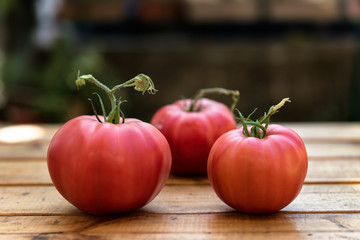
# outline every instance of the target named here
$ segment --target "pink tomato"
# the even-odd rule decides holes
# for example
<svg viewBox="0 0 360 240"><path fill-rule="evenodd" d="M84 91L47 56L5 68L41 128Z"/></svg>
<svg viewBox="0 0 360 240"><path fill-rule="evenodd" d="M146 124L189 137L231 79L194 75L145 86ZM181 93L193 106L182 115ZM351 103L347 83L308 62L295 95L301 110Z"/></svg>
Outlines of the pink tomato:
<svg viewBox="0 0 360 240"><path fill-rule="evenodd" d="M161 131L168 141L172 152L172 172L176 174L181 174L198 175L207 173L207 161L208 155L213 144L219 136L228 131L236 128L236 123L232 113L229 108L225 105L216 101L205 98L202 98L196 102L195 111L186 110L191 103L190 99L176 101L172 104L160 108L154 115L151 122L155 127Z"/></svg>
<svg viewBox="0 0 360 240"><path fill-rule="evenodd" d="M71 120L61 127L54 136L49 146L47 162L51 178L55 186L62 196L75 206L85 212L93 214L107 214L130 211L141 207L148 203L160 192L168 177L171 165L171 154L169 146L164 136L154 126L135 119L126 119L124 124L101 123L91 116L81 116Z"/></svg>

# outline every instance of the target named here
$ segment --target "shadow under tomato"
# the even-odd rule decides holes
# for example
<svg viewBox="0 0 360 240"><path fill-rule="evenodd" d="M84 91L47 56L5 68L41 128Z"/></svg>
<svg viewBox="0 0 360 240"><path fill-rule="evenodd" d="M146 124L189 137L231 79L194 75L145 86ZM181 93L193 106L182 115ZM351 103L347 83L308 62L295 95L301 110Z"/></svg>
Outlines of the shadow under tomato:
<svg viewBox="0 0 360 240"><path fill-rule="evenodd" d="M199 185L210 184L210 183L207 176L205 175L181 175L173 174L171 173L166 183L166 185L190 185L194 184L195 185Z"/></svg>

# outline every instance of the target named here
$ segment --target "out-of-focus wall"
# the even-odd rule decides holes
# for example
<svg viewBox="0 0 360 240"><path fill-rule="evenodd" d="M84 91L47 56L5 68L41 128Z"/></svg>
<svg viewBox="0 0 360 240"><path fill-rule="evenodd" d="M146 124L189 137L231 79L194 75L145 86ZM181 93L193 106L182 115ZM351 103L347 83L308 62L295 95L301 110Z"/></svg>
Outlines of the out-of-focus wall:
<svg viewBox="0 0 360 240"><path fill-rule="evenodd" d="M272 105L277 103L284 97L290 97L292 101L273 119L279 121L337 121L360 120L360 53L358 49L360 42L360 0L253 0L186 0L98 1L41 0L29 1L27 6L18 3L8 7L7 13L2 13L0 31L6 35L0 35L3 94L1 120L17 122L35 121L62 122L77 115L92 112L87 99L96 88L88 86L78 91L74 85L78 68L84 74L90 73L110 86L141 73L149 74L159 92L155 95L142 95L129 89L122 91L128 101L124 106L126 115L149 121L153 113L160 107L183 97L191 97L202 87L221 87L240 90L241 98L238 107L246 116L257 106L260 115ZM208 96L229 104L230 98L216 96ZM19 35L25 40L19 42Z"/></svg>

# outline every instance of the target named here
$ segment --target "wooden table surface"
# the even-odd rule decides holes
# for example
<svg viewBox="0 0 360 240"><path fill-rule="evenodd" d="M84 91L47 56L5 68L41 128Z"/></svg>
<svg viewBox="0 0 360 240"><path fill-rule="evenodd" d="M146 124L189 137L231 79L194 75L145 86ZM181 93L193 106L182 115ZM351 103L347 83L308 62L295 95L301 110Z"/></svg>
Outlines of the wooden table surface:
<svg viewBox="0 0 360 240"><path fill-rule="evenodd" d="M309 168L303 189L295 201L278 213L267 215L249 215L238 213L223 203L215 194L206 178L182 178L171 176L162 191L150 204L135 212L113 216L96 217L82 213L61 197L52 184L47 170L46 153L49 140L60 125L46 125L18 126L0 125L0 239L30 239L35 240L58 239L167 239L278 239L360 239L360 123L291 123L286 125L298 132L303 139L307 148L309 159Z"/></svg>

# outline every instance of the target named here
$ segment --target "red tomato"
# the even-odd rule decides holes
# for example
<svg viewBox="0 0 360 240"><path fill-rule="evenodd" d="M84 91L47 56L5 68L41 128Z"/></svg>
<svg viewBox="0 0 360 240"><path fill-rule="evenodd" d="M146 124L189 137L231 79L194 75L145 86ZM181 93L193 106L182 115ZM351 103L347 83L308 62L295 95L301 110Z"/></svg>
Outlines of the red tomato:
<svg viewBox="0 0 360 240"><path fill-rule="evenodd" d="M168 177L171 166L171 154L169 146L165 138L156 128L149 124L136 119L126 119L124 124L100 123L92 116L81 116L71 120L61 127L54 136L49 146L47 158L48 167L53 183L62 196L79 209L87 213L99 215L130 211L142 207L151 201L160 192Z"/></svg>
<svg viewBox="0 0 360 240"><path fill-rule="evenodd" d="M307 172L308 162L306 150L303 142L299 136L292 130L280 125L269 125L266 136L262 139L244 136L241 128L230 131L219 138L213 146L209 155L208 164L208 175L211 183L216 193L226 204L239 211L249 213L269 213L278 211L286 206L296 198L302 187Z"/></svg>
<svg viewBox="0 0 360 240"><path fill-rule="evenodd" d="M231 112L227 106L219 102L204 98L201 98L194 108L199 110L192 112L185 111L190 104L190 99L177 101L170 105L165 106L158 110L152 118L151 123L162 132L168 141L172 152L172 172L176 174L206 174L207 170L207 161L208 155L213 144L219 136L228 131L236 128L236 122Z"/></svg>

